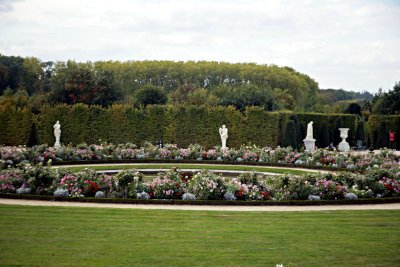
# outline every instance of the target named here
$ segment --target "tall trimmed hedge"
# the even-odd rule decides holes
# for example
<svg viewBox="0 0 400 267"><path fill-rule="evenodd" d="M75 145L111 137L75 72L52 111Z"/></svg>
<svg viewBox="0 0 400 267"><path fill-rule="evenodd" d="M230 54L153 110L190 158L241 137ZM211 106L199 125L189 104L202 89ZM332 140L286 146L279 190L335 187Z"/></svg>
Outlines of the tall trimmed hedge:
<svg viewBox="0 0 400 267"><path fill-rule="evenodd" d="M331 114L309 113L299 113L295 114L287 112L282 112L284 113L280 113L281 117L280 129L281 137L280 141L280 145L284 145L285 142L284 139L286 135L285 131L286 125L289 120L297 120L298 124L297 128L299 129L301 139L300 144L301 144L306 135L307 124L311 121L313 121L313 135L316 140L316 147L326 147L327 142L329 143L333 143L336 145L341 141L335 137L339 135L338 125L340 124L340 127L349 128L349 136L347 140L353 147L356 143L356 131L358 123L358 117L354 115L346 114Z"/></svg>
<svg viewBox="0 0 400 267"><path fill-rule="evenodd" d="M8 109L0 114L0 140L2 144L10 144L14 145L27 144L31 129L36 129L35 137L37 144L46 143L53 146L55 140L52 127L58 119L62 126L61 140L62 144L97 143L104 141L115 143L121 143L132 142L140 145L145 141L155 142L162 140L166 143L175 143L182 148L194 143L198 143L206 147L211 147L221 144L218 128L225 124L229 130L228 147L239 147L243 144L253 144L261 146L275 146L284 144L284 137L296 138L296 143L301 147L309 121L314 121L314 137L317 141L317 146L326 146L327 142L332 142L335 131L339 132L335 127L337 120L342 121L342 126L350 128L348 141L355 146L358 121L357 116L351 115L273 112L268 112L258 107L248 107L243 114L232 107L182 106L150 106L138 109L127 105L117 104L108 108L78 104L70 106L63 104L52 106L44 106L40 115L33 115L27 110ZM290 127L286 127L289 120L293 122ZM34 122L36 127L31 127ZM388 122L388 127L393 124ZM286 131L294 131L292 134Z"/></svg>
<svg viewBox="0 0 400 267"><path fill-rule="evenodd" d="M373 115L368 118L367 127L367 133L369 142L371 146L375 148L379 147L388 146L389 144L389 132L394 130L395 134L395 142L391 145L395 146L392 148L400 149L400 116L398 115L380 116L382 115Z"/></svg>
<svg viewBox="0 0 400 267"><path fill-rule="evenodd" d="M31 112L27 108L21 109L17 108L13 106L4 106L0 108L0 144L10 145L14 145L27 144L29 139L30 133L32 128L33 116Z"/></svg>

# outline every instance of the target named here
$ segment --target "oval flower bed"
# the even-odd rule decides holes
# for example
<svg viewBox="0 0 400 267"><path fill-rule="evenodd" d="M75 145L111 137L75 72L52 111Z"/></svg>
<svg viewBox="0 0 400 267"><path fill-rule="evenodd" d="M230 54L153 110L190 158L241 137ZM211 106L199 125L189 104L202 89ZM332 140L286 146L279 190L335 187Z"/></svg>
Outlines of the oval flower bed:
<svg viewBox="0 0 400 267"><path fill-rule="evenodd" d="M277 201L310 200L338 200L342 199L353 200L360 198L400 198L400 171L399 167L389 169L373 168L364 174L347 172L307 174L300 176L289 175L257 177L255 173L244 173L235 178L225 178L208 171L204 171L196 173L184 172L174 169L167 172L159 173L154 179L145 179L143 174L133 169L124 170L112 176L89 169L85 169L78 172L72 172L62 168L56 169L45 167L41 165L21 164L16 168L8 168L0 171L0 193L24 195L28 194L54 196L60 198L83 198L87 197L125 199L181 200L186 201L193 201L197 200L210 201L220 200L229 201L260 201L264 202Z"/></svg>
<svg viewBox="0 0 400 267"><path fill-rule="evenodd" d="M31 148L25 147L14 147L0 146L0 153L2 165L12 166L21 162L32 162L32 163L52 161L53 164L59 164L65 162L70 163L85 161L107 162L118 161L141 160L143 161L150 160L183 162L188 161L206 161L268 165L289 166L319 168L326 168L334 170L343 169L362 171L375 167L387 168L395 165L399 165L399 156L396 156L392 150L382 149L378 154L370 153L362 154L342 153L325 149L319 149L312 153L304 151L296 151L289 147L284 148L278 147L274 149L270 147L243 146L238 149L231 148L226 150L222 150L218 147L206 149L200 145L196 144L191 145L187 148L179 148L175 145L171 144L166 144L163 148L159 148L147 142L143 147L139 147L133 144L122 144L116 145L105 143L98 145L93 145L82 144L75 147L71 146L64 146L56 150L52 147L45 145L35 146Z"/></svg>

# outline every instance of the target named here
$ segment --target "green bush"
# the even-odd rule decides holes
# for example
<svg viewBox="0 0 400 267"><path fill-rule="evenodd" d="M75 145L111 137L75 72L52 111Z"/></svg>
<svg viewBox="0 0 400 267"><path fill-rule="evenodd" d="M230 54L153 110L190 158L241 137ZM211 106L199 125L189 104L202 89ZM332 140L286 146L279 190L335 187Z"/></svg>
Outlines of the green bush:
<svg viewBox="0 0 400 267"><path fill-rule="evenodd" d="M389 139L388 141L390 131L395 131L395 144L394 148L400 149L400 115L379 116L381 115L373 115L368 118L367 126L366 124L368 138L372 144L369 144L375 148L381 148L388 145ZM382 126L387 129L382 129L381 125ZM379 139L383 138L383 140ZM381 123L384 122L384 124Z"/></svg>
<svg viewBox="0 0 400 267"><path fill-rule="evenodd" d="M28 142L30 133L32 128L33 116L29 110L25 108L21 109L14 106L2 106L0 109L0 144L11 145L26 145Z"/></svg>
<svg viewBox="0 0 400 267"><path fill-rule="evenodd" d="M297 133L295 125L295 122L292 120L288 120L286 124L283 142L283 146L287 147L290 146L293 148L297 149L299 144L298 145L297 138Z"/></svg>
<svg viewBox="0 0 400 267"><path fill-rule="evenodd" d="M54 144L55 140L53 126L58 119L61 125L61 140L62 144L97 143L105 141L112 143L133 143L141 145L146 141L154 143L162 139L164 143L176 143L181 148L196 143L208 148L220 145L219 127L225 124L229 130L228 146L237 148L244 144L254 144L260 146L294 145L297 149L301 145L306 133L306 126L310 121L314 121L314 135L319 146L325 146L333 141L333 133L339 134L338 125L350 128L348 142L355 144L358 121L357 117L353 115L324 114L310 113L268 112L259 107L248 107L243 114L233 107L187 106L173 106L151 105L141 108L135 108L128 105L116 104L106 108L95 105L90 106L83 104L69 105L61 104L52 106L44 106L40 114L34 115L27 109L10 108L0 113L0 143L15 145L27 144L30 137L36 144ZM388 129L398 130L398 125L388 120ZM368 128L368 133L375 131ZM32 129L37 131L32 133Z"/></svg>

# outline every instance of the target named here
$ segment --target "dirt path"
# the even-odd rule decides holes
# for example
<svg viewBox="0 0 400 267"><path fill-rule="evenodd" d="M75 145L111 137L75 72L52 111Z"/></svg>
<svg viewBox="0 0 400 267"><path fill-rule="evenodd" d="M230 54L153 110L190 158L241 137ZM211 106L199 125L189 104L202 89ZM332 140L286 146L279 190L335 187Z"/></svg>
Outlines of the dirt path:
<svg viewBox="0 0 400 267"><path fill-rule="evenodd" d="M282 211L322 211L345 210L400 210L400 203L388 204L377 204L355 205L336 205L314 206L222 206L190 205L182 205L138 204L120 204L98 203L61 202L33 200L24 200L6 199L0 198L0 204L13 205L45 206L77 207L107 208L138 209L148 209L171 210L190 210L213 211L263 211L267 212Z"/></svg>

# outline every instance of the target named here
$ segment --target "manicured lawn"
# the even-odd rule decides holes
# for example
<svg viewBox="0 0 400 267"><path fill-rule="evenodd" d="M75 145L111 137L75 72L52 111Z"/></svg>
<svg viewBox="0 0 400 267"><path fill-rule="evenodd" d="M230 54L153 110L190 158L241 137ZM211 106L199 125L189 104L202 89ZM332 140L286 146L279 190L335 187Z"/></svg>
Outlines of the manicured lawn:
<svg viewBox="0 0 400 267"><path fill-rule="evenodd" d="M0 265L75 266L274 266L278 263L282 263L286 266L400 266L400 211L342 211L320 212L239 212L192 211L140 210L89 208L37 207L0 205Z"/></svg>
<svg viewBox="0 0 400 267"><path fill-rule="evenodd" d="M309 171L297 170L282 168L271 167L253 166L231 165L226 165L190 164L177 164L172 163L168 164L146 164L124 165L94 165L71 167L65 167L73 171L79 171L85 168L89 168L97 170L115 170L132 169L132 168L140 170L141 169L169 169L175 167L182 169L197 169L220 170L246 171L255 171L266 172L277 173L281 174L288 173L296 175L302 175L300 174L310 173Z"/></svg>

